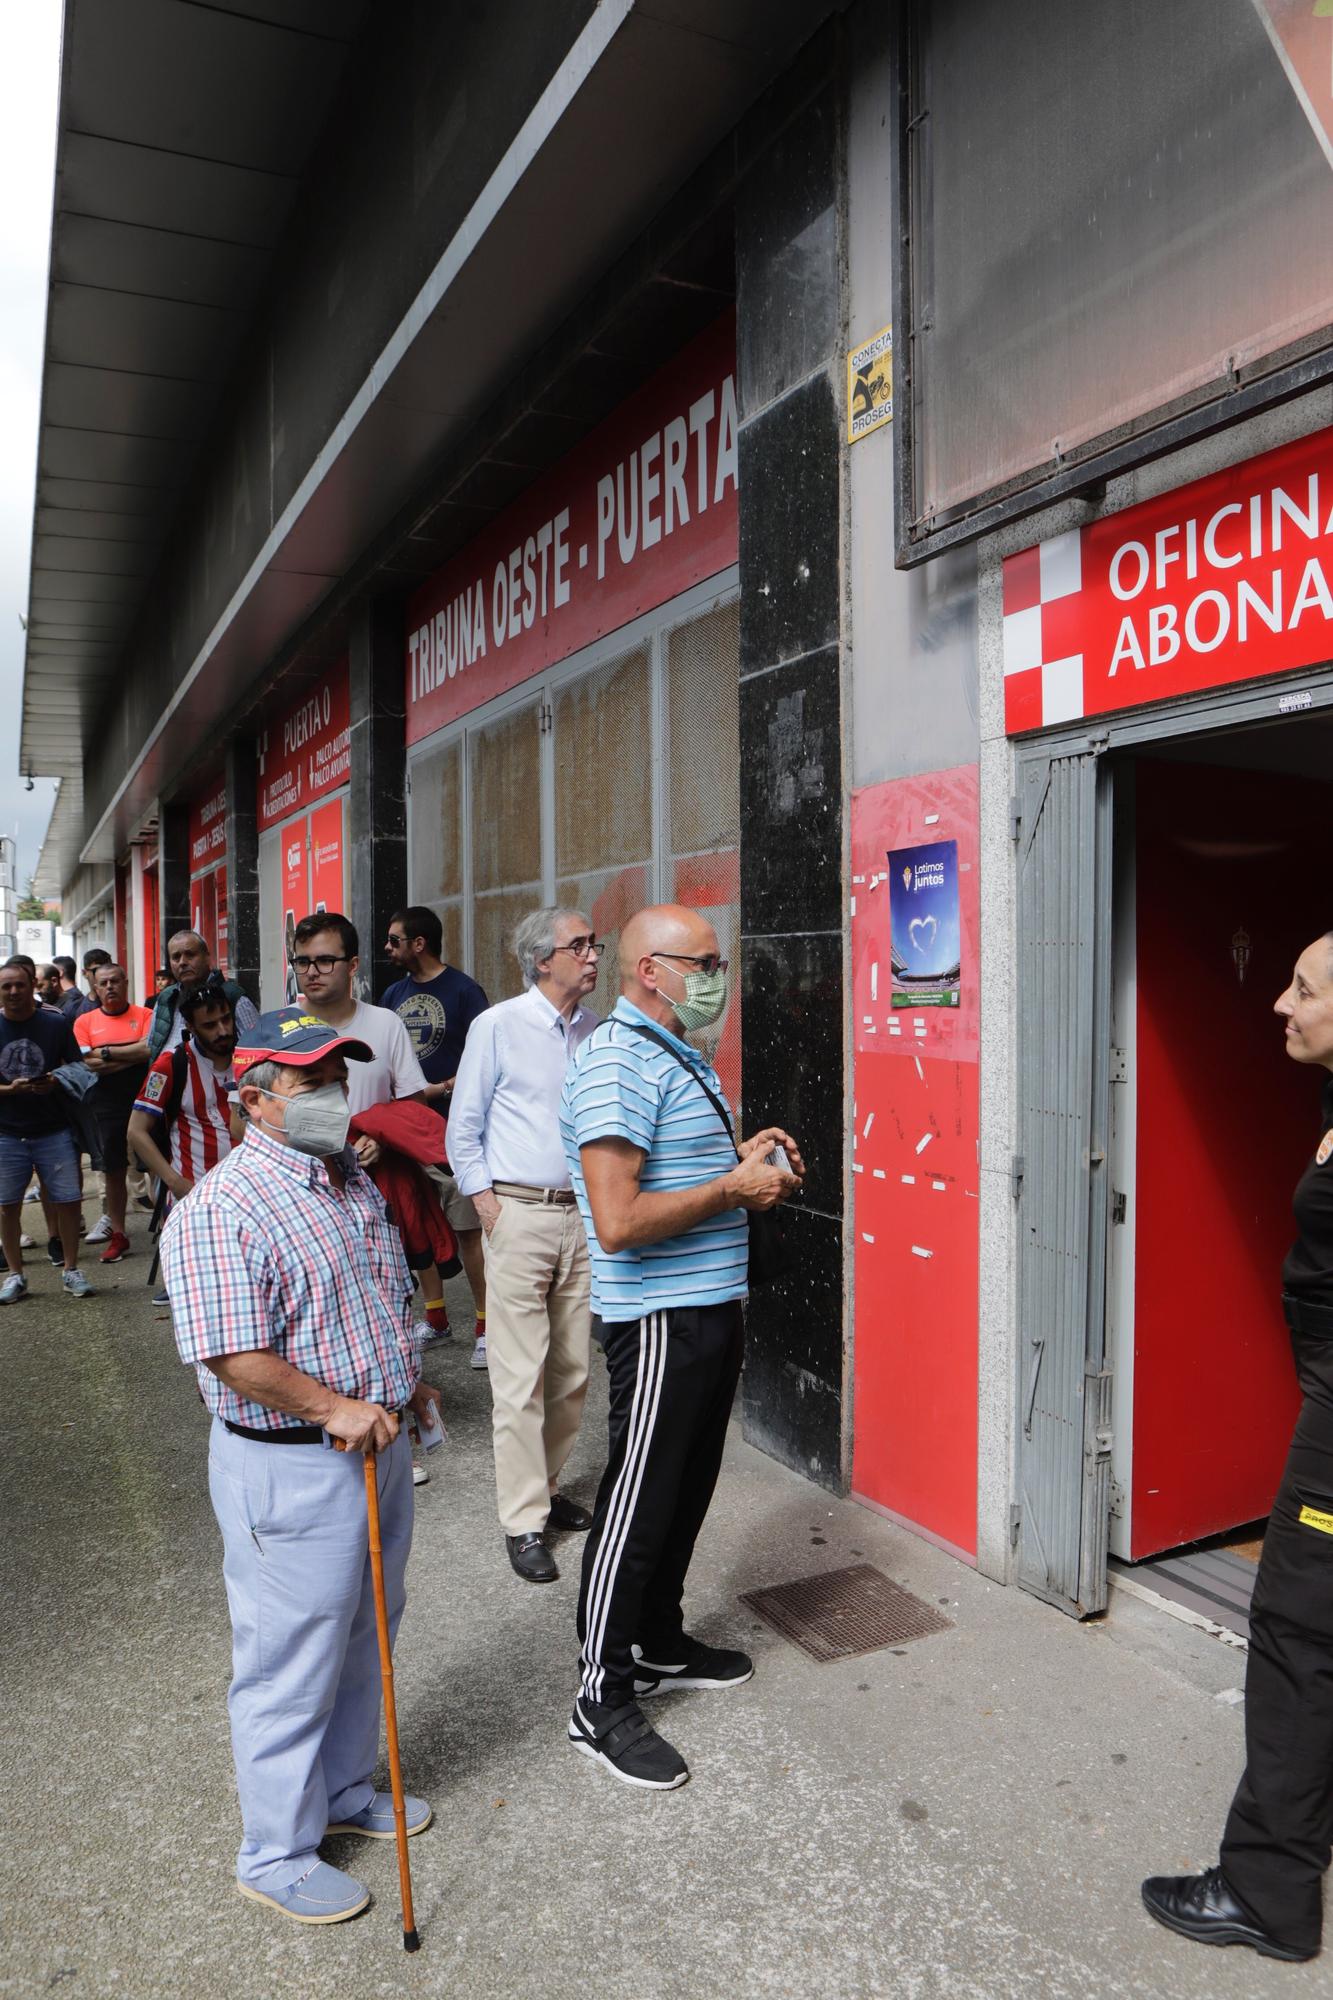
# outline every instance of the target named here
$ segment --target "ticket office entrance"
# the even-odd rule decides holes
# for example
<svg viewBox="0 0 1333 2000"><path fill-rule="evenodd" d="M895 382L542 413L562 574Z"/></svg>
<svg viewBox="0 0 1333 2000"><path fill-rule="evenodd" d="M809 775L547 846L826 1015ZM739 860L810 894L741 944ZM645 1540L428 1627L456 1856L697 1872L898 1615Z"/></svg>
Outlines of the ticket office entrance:
<svg viewBox="0 0 1333 2000"><path fill-rule="evenodd" d="M1302 678L1298 705L1283 713L1284 683L1208 696L1175 710L1107 720L1096 736L1019 746L1020 800L1033 816L1040 783L1055 824L1022 827L1018 907L1020 1184L1018 1244L1019 1580L1068 1609L1085 1613L1105 1606L1107 1553L1136 1561L1264 1517L1277 1484L1298 1400L1279 1301L1281 1263L1291 1240L1290 1194L1317 1134L1322 1079L1289 1059L1273 1005L1302 949L1331 921L1319 865L1333 820L1333 672Z"/></svg>

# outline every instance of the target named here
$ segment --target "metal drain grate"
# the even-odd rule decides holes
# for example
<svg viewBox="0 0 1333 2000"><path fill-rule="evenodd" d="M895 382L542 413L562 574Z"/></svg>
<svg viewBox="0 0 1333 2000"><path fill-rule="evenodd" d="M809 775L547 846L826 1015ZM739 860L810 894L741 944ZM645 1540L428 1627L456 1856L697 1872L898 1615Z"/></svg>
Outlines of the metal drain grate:
<svg viewBox="0 0 1333 2000"><path fill-rule="evenodd" d="M784 1585L742 1594L740 1600L817 1662L825 1663L920 1639L951 1628L951 1621L867 1563L802 1578Z"/></svg>

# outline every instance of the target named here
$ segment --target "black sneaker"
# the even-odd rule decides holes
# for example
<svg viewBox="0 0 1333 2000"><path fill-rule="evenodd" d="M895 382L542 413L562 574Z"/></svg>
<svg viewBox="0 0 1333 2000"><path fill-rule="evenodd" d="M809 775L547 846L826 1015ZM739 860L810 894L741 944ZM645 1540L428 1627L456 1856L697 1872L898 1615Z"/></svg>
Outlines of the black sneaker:
<svg viewBox="0 0 1333 2000"><path fill-rule="evenodd" d="M640 1788L665 1790L680 1787L690 1775L684 1760L651 1726L633 1701L620 1706L587 1702L581 1695L575 1704L568 1729L568 1739L577 1750L595 1760L622 1782Z"/></svg>
<svg viewBox="0 0 1333 2000"><path fill-rule="evenodd" d="M753 1661L741 1651L710 1647L686 1636L680 1651L682 1657L657 1661L646 1658L636 1646L635 1695L644 1698L675 1690L723 1690L739 1686L753 1677Z"/></svg>
<svg viewBox="0 0 1333 2000"><path fill-rule="evenodd" d="M64 1268L64 1255L61 1240L58 1236L48 1238L47 1247L47 1254L49 1262L53 1268L60 1270Z"/></svg>

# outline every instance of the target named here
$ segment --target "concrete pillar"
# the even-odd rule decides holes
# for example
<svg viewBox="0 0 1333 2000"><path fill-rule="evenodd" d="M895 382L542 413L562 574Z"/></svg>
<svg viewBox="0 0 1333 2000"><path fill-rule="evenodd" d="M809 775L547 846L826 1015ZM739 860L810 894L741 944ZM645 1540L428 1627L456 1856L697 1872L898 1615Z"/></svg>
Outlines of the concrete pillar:
<svg viewBox="0 0 1333 2000"><path fill-rule="evenodd" d="M258 882L258 840L256 806L258 780L257 747L252 737L233 738L225 759L228 944L230 974L258 1004L260 992L260 928Z"/></svg>
<svg viewBox="0 0 1333 2000"><path fill-rule="evenodd" d="M376 998L395 975L381 949L390 915L407 901L403 617L400 599L383 597L365 601L352 615L349 660L351 732L351 767L347 822L351 907L348 912L362 940L360 979L363 997Z"/></svg>

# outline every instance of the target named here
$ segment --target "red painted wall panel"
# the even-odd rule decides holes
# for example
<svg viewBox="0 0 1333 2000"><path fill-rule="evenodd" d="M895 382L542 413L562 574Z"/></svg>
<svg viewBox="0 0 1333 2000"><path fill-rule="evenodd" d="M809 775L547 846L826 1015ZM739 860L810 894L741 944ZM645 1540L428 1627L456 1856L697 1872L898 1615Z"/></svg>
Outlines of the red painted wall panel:
<svg viewBox="0 0 1333 2000"><path fill-rule="evenodd" d="M852 1482L854 1493L897 1514L970 1558L975 1556L977 1488L978 1148L978 787L976 766L891 782L852 795L852 936L855 1068L854 1073L855 1356ZM958 1009L890 1007L887 861L890 850L948 840L958 844L961 944L961 1001Z"/></svg>

